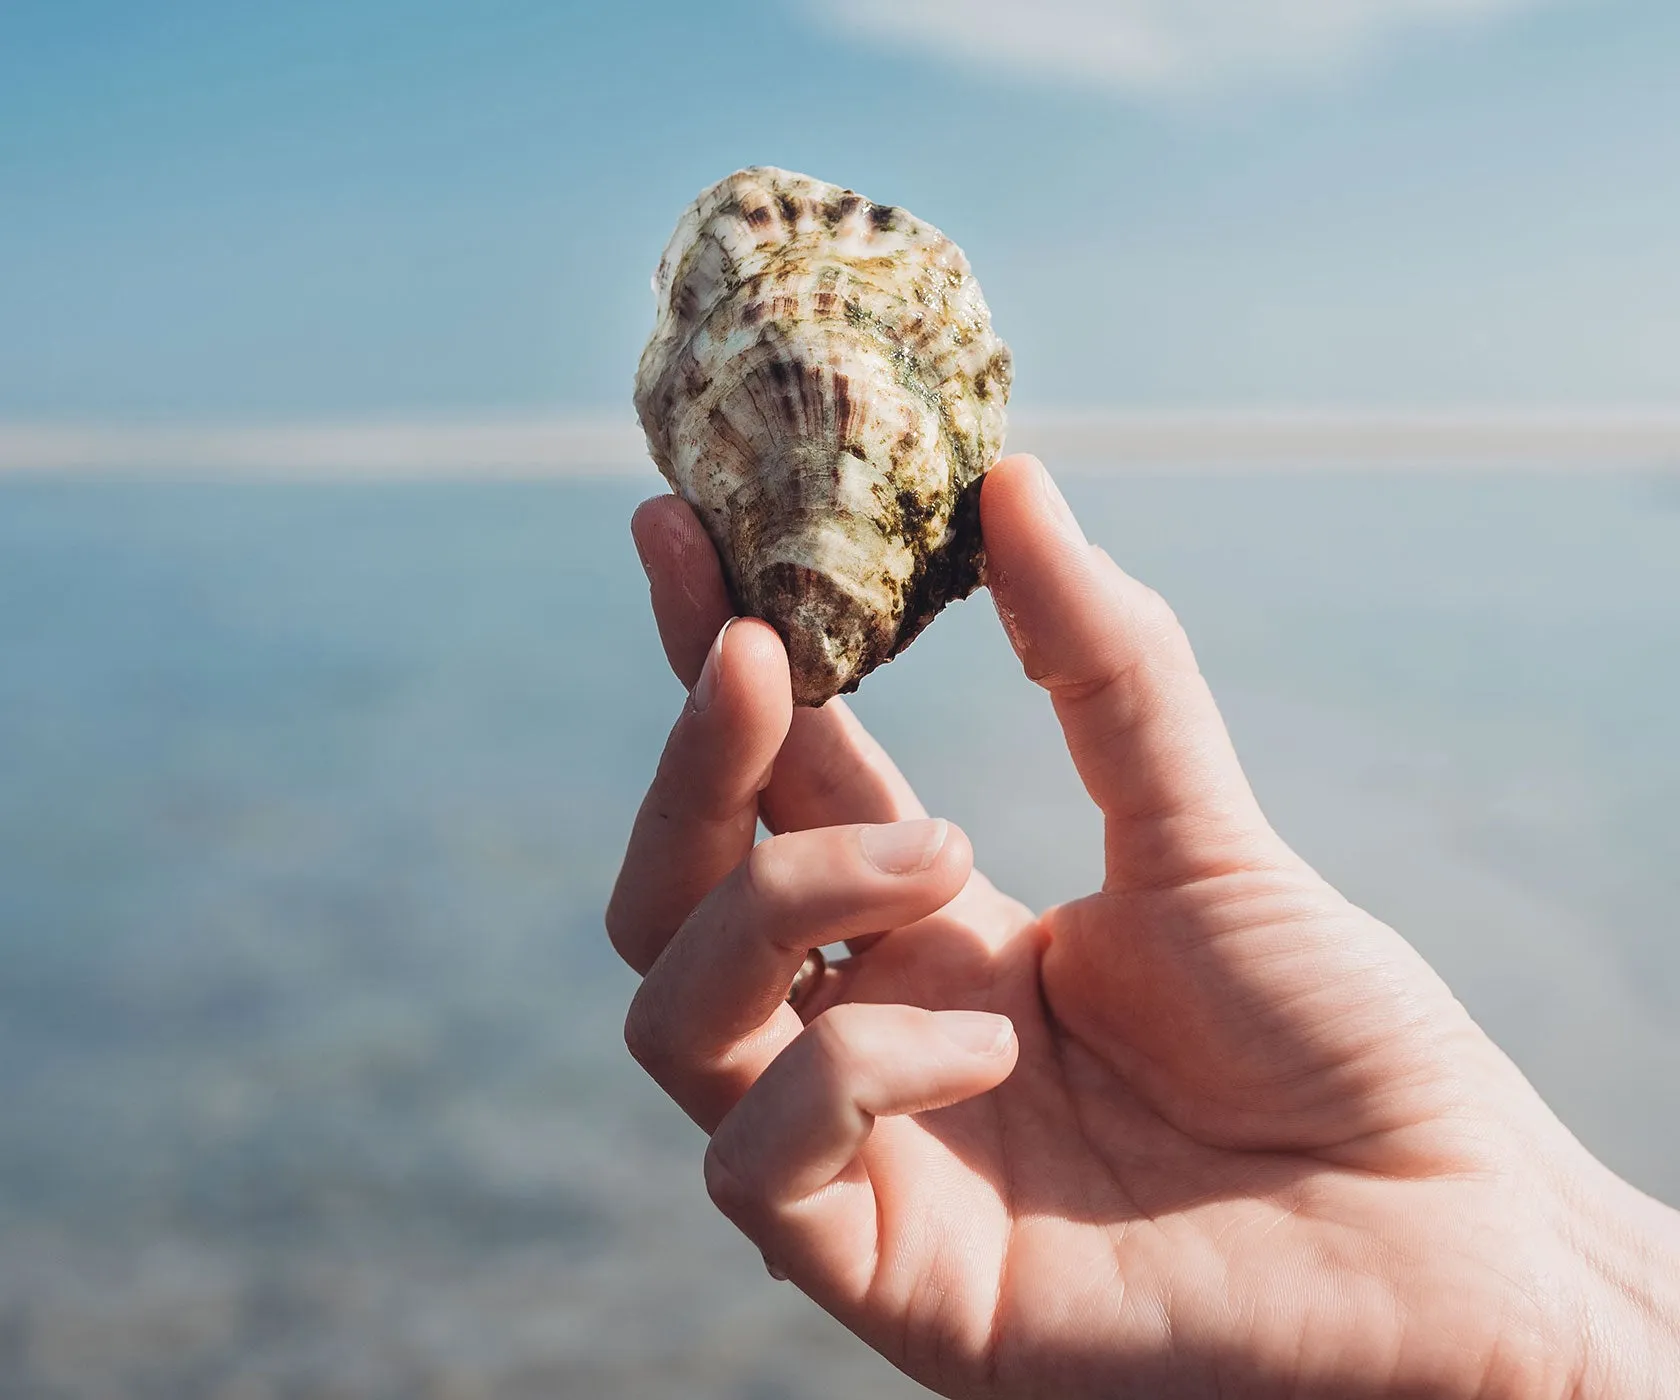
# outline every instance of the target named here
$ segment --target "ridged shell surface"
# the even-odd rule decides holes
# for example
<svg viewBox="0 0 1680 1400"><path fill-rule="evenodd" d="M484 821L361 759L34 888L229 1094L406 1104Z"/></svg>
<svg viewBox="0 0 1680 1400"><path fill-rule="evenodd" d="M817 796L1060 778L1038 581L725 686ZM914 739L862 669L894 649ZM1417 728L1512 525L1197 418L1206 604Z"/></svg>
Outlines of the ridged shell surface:
<svg viewBox="0 0 1680 1400"><path fill-rule="evenodd" d="M945 605L978 587L983 564L978 517L979 481L1001 451L1012 365L962 251L937 229L903 211L807 176L763 167L740 171L704 192L682 216L654 278L659 316L636 375L636 405L655 462L676 491L694 507L717 546L737 610L769 620L787 643L796 702L818 706L902 650Z"/></svg>

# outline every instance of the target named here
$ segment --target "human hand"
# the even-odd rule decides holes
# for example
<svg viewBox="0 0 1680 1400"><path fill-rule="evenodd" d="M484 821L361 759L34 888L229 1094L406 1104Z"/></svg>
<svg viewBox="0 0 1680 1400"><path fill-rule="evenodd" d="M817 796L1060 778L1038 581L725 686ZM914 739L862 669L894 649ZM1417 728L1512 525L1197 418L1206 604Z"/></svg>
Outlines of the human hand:
<svg viewBox="0 0 1680 1400"><path fill-rule="evenodd" d="M1186 640L1164 604L1089 545L1041 466L1017 457L993 468L981 498L990 589L1026 673L1049 692L1079 772L1105 819L1105 867L1097 892L1036 917L976 875L963 833L926 816L907 784L842 703L794 712L781 642L762 622L733 624L712 546L687 508L669 496L643 506L633 525L669 660L693 695L672 733L607 914L614 945L645 979L626 1022L631 1051L712 1138L704 1169L713 1198L781 1273L910 1375L949 1396L1471 1396L1660 1395L1680 1372L1671 1301L1659 1279L1680 1261L1675 1218L1613 1177L1582 1150L1406 942L1337 895L1271 831L1249 789ZM796 1013L783 998L808 949L846 938L854 955L828 969ZM759 816L777 835L754 847Z"/></svg>

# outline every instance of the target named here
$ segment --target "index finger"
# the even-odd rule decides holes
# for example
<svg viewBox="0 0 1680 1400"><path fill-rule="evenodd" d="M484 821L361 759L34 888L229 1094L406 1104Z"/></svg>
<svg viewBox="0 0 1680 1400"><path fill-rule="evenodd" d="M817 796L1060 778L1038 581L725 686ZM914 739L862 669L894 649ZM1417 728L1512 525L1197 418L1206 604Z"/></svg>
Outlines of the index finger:
<svg viewBox="0 0 1680 1400"><path fill-rule="evenodd" d="M635 970L646 974L687 914L748 854L756 833L758 797L786 731L792 706L785 654L773 631L759 621L725 625L712 644L692 694L670 736L652 784L635 821L624 862L607 909L606 924L614 947Z"/></svg>
<svg viewBox="0 0 1680 1400"><path fill-rule="evenodd" d="M778 832L856 823L883 823L924 818L926 811L905 777L841 699L836 699L817 709L797 708L761 806L767 826ZM671 669L686 686L694 684L711 639L733 612L715 549L692 509L677 496L668 495L644 501L632 517L632 535L650 583L652 606Z"/></svg>

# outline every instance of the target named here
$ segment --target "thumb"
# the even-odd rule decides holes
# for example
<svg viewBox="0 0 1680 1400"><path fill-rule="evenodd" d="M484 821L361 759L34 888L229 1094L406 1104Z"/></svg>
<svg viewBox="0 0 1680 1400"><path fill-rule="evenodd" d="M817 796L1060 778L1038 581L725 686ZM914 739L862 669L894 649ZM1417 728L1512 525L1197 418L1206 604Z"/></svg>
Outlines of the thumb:
<svg viewBox="0 0 1680 1400"><path fill-rule="evenodd" d="M1028 676L1049 692L1078 772L1106 820L1109 883L1179 881L1272 853L1275 842L1238 762L1226 729L1179 622L1159 595L1125 574L1104 552L1091 546L1045 468L1034 457L1016 456L1001 460L985 477L981 503L989 587L1002 622Z"/></svg>

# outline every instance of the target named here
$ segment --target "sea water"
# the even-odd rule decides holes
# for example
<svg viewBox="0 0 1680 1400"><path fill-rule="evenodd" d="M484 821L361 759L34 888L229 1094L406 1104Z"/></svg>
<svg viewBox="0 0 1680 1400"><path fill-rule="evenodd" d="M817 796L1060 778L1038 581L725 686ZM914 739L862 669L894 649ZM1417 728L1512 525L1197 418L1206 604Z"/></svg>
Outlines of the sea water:
<svg viewBox="0 0 1680 1400"><path fill-rule="evenodd" d="M701 1137L628 1060L618 1029L634 983L605 944L600 917L630 821L682 692L665 671L625 521L651 483L138 483L34 480L0 486L0 1396L20 1397L433 1397L817 1400L921 1393L803 1301L712 1211L700 1183ZM1092 537L1170 599L1187 625L1263 803L1281 830L1335 882L1413 940L1589 1146L1647 1190L1680 1203L1680 486L1662 476L1420 473L1087 475L1067 484ZM1040 906L1093 887L1101 837L1042 696L1023 679L983 595L953 609L855 701L935 810L961 822L996 881Z"/></svg>

